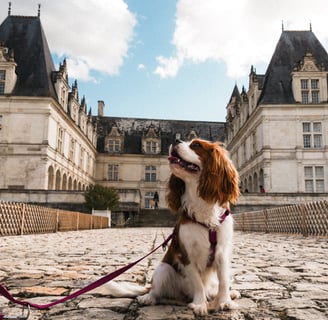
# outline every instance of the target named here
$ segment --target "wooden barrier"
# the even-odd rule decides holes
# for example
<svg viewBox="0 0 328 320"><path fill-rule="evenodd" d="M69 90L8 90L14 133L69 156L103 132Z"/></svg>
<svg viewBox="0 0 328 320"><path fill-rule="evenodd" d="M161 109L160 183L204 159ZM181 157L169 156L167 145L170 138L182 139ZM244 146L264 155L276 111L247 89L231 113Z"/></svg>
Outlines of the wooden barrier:
<svg viewBox="0 0 328 320"><path fill-rule="evenodd" d="M85 214L77 212L73 212L22 203L6 202L0 202L0 236L5 236L29 234L44 233L50 233L60 231L68 231L93 229L108 228L108 217L96 217L89 214Z"/></svg>
<svg viewBox="0 0 328 320"><path fill-rule="evenodd" d="M269 233L270 232L277 233L300 234L307 236L328 236L328 201L318 201L320 202L315 202L262 210L261 211L247 212L234 215L235 230L248 231L256 231Z"/></svg>

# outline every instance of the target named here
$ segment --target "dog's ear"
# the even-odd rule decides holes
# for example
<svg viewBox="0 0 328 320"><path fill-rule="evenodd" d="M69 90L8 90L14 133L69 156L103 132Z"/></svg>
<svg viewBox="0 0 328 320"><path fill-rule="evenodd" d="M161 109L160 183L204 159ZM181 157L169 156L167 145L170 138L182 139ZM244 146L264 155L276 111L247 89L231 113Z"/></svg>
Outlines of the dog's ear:
<svg viewBox="0 0 328 320"><path fill-rule="evenodd" d="M183 180L179 178L172 174L171 175L168 182L168 192L166 196L166 200L169 207L173 212L177 212L180 209L181 205L181 196L184 194L185 190L185 184Z"/></svg>
<svg viewBox="0 0 328 320"><path fill-rule="evenodd" d="M239 176L237 171L231 161L226 150L217 144L214 144L206 161L202 170L198 187L199 195L205 200L213 203L218 201L220 205L225 205L228 201L235 203L239 195Z"/></svg>

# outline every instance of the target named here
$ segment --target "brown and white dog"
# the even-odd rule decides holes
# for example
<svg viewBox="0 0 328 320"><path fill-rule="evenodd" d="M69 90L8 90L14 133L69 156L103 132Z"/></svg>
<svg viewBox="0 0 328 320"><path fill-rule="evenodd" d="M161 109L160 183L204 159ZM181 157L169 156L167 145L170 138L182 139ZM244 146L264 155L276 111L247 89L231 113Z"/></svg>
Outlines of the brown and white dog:
<svg viewBox="0 0 328 320"><path fill-rule="evenodd" d="M230 262L232 250L233 223L229 208L229 202L235 203L239 194L239 181L238 174L231 161L226 150L219 144L197 139L190 142L185 142L178 140L170 147L169 159L171 174L168 185L167 203L170 209L181 214L176 227L172 241L161 263L154 272L150 291L146 294L138 297L138 302L146 305L159 303L164 300L188 301L191 309L198 315L205 315L209 309L233 309L237 305L231 300L239 294L230 291Z"/></svg>

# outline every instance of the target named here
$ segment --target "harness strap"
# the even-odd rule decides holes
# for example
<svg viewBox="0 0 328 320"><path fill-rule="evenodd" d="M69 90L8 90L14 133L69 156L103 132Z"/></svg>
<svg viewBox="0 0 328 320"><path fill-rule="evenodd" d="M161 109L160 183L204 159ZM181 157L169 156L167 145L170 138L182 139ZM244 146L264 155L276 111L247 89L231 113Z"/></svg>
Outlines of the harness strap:
<svg viewBox="0 0 328 320"><path fill-rule="evenodd" d="M194 217L190 217L187 212L188 211L184 211L184 216L189 219L198 224L208 229L209 234L210 250L209 256L208 258L207 267L210 267L214 261L215 257L215 253L217 242L217 231L216 229L212 229L207 225L201 222L197 221ZM226 211L220 217L219 224L222 224L225 220L231 213L230 209L226 209Z"/></svg>
<svg viewBox="0 0 328 320"><path fill-rule="evenodd" d="M112 280L131 268L138 263L156 251L161 247L165 248L170 240L173 238L173 232L164 241L164 242L155 248L150 252L143 257L105 276L92 283L81 289L71 294L53 302L47 304L41 305L22 300L19 300L13 297L5 287L0 284L0 294L12 302L19 305L26 306L40 310L47 309L58 304L63 303L67 301L75 298L96 288ZM5 319L3 315L0 315L0 320Z"/></svg>

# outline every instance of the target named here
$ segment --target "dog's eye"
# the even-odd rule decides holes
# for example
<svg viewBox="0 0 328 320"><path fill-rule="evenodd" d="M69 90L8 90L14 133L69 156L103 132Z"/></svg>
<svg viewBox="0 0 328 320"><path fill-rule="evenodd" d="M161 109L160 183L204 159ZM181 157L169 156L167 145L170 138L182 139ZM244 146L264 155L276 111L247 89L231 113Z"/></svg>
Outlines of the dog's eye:
<svg viewBox="0 0 328 320"><path fill-rule="evenodd" d="M196 149L201 148L201 144L198 142L193 142L190 147L192 149Z"/></svg>

